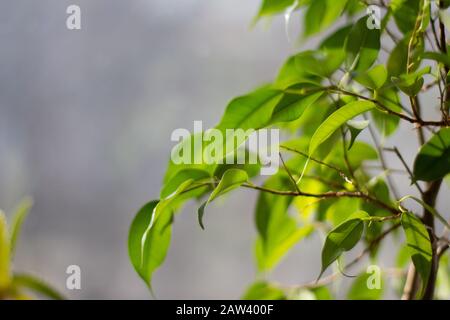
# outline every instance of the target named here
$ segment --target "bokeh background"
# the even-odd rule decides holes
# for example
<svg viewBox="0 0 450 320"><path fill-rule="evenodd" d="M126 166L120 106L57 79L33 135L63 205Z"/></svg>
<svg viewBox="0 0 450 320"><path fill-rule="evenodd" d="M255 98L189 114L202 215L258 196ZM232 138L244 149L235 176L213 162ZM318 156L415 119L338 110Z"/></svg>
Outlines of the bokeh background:
<svg viewBox="0 0 450 320"><path fill-rule="evenodd" d="M208 127L217 123L228 101L233 97L271 80L287 56L296 52L299 46L288 42L282 17L250 27L259 5L259 0L94 0L16 0L0 2L0 207L9 212L26 194L34 197L35 205L26 223L14 267L43 277L70 298L93 299L150 299L148 291L129 263L126 246L128 228L135 213L142 204L157 197L171 147L170 134L176 128L193 129L193 120L202 120ZM201 231L197 224L195 204L190 204L176 218L171 249L165 264L154 276L154 287L158 298L192 299L238 298L255 277L253 244L256 233L253 221L255 192L247 190L211 205L208 214L206 231ZM321 238L315 236L298 245L271 277L285 284L303 283L315 279L319 270ZM66 8L71 4L80 5L82 12L82 31L66 30ZM65 287L67 265L80 265L82 273L82 290L68 291ZM409 129L394 138L408 158L416 152L414 133ZM387 267L392 264L393 255L388 248L384 261ZM408 190L407 179L399 177L396 181ZM303 48L313 45L316 39L302 44ZM448 208L448 203L441 202L440 208Z"/></svg>

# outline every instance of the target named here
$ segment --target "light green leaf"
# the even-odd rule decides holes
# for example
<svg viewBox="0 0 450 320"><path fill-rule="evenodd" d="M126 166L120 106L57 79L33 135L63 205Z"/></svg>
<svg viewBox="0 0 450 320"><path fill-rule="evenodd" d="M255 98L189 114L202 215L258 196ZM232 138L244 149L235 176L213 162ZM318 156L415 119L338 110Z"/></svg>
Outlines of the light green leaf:
<svg viewBox="0 0 450 320"><path fill-rule="evenodd" d="M22 201L16 211L12 219L11 230L12 230L11 239L11 258L13 257L15 252L16 246L24 220L25 220L31 208L33 203L31 199L27 198Z"/></svg>
<svg viewBox="0 0 450 320"><path fill-rule="evenodd" d="M430 181L437 180L442 178L450 172L450 128L443 128L438 132L425 144L421 148L415 160L413 172L415 180Z"/></svg>
<svg viewBox="0 0 450 320"><path fill-rule="evenodd" d="M170 211L165 211L155 222L149 230L150 223L153 219L158 201L152 201L144 206L137 214L132 223L130 228L128 242L128 250L130 259L136 271L151 289L151 282L153 273L164 261L169 247L171 234L172 214Z"/></svg>
<svg viewBox="0 0 450 320"><path fill-rule="evenodd" d="M347 220L342 223L328 233L322 252L322 268L319 277L320 278L324 271L336 260L341 256L341 254L352 249L360 240L364 229L364 221L368 219L369 215L363 211L358 211L350 216Z"/></svg>
<svg viewBox="0 0 450 320"><path fill-rule="evenodd" d="M382 298L383 294L384 283L380 278L380 288L369 288L368 283L372 274L364 272L355 279L347 295L347 299L352 300L378 300Z"/></svg>
<svg viewBox="0 0 450 320"><path fill-rule="evenodd" d="M415 267L422 279L423 287L426 287L431 269L432 253L432 248L428 232L421 220L411 213L404 213L402 216L402 225L405 233L408 250Z"/></svg>
<svg viewBox="0 0 450 320"><path fill-rule="evenodd" d="M324 30L339 18L345 7L347 3L347 0L342 0L338 1L332 0L315 0L311 2L304 19L304 32L305 36L310 36L315 34Z"/></svg>
<svg viewBox="0 0 450 320"><path fill-rule="evenodd" d="M44 281L31 275L25 274L15 274L13 280L13 287L25 288L31 290L36 293L44 297L49 298L55 300L64 300L63 295L59 293L59 292Z"/></svg>
<svg viewBox="0 0 450 320"><path fill-rule="evenodd" d="M0 210L0 291L5 290L9 286L11 282L10 257L10 241L8 227L6 217L4 213Z"/></svg>
<svg viewBox="0 0 450 320"><path fill-rule="evenodd" d="M295 0L263 0L259 13L259 17L268 16L276 14L282 12L294 4Z"/></svg>
<svg viewBox="0 0 450 320"><path fill-rule="evenodd" d="M301 117L301 116L306 109L315 102L323 95L323 91L319 87L314 87L310 84L297 84L286 89L287 93L283 95L283 97L276 106L273 111L270 123L286 122L293 121Z"/></svg>
<svg viewBox="0 0 450 320"><path fill-rule="evenodd" d="M238 169L228 169L223 175L221 180L218 185L213 191L207 201L202 204L198 211L198 217L199 223L202 229L204 229L203 218L205 209L208 204L218 197L240 186L248 181L248 175L246 171Z"/></svg>
<svg viewBox="0 0 450 320"><path fill-rule="evenodd" d="M424 82L423 75L427 74L431 72L431 67L427 66L419 71L410 74L402 75L399 77L392 77L391 80L398 88L409 96L414 97L419 93L423 86Z"/></svg>
<svg viewBox="0 0 450 320"><path fill-rule="evenodd" d="M265 87L244 96L239 97L230 102L226 109L221 121L217 127L219 130L232 129L236 129L240 128L245 130L250 129L254 129L256 130L265 127L269 122L274 109L282 97L283 95L281 91Z"/></svg>
<svg viewBox="0 0 450 320"><path fill-rule="evenodd" d="M285 294L282 290L271 284L266 282L257 282L250 286L242 298L242 300L286 300Z"/></svg>
<svg viewBox="0 0 450 320"><path fill-rule="evenodd" d="M417 202L418 203L425 209L441 221L446 228L450 229L450 225L447 221L437 210L426 203L422 200L416 197L408 195L404 197L399 200L398 201L399 204L408 199L411 199Z"/></svg>
<svg viewBox="0 0 450 320"><path fill-rule="evenodd" d="M387 81L388 75L386 68L382 65L379 65L365 72L363 72L359 74L355 77L355 80L364 86L373 90L376 90L381 88L385 83Z"/></svg>
<svg viewBox="0 0 450 320"><path fill-rule="evenodd" d="M393 134L397 129L399 125L400 119L398 116L392 115L377 109L373 109L371 113L376 128L380 131L383 136L387 137ZM401 113L402 109L400 105L400 100L396 91L392 89L386 89L384 88L376 91L375 96L376 100L378 101L389 109L393 111Z"/></svg>
<svg viewBox="0 0 450 320"><path fill-rule="evenodd" d="M398 27L403 33L407 33L414 29L417 17L419 13L420 9L420 4L421 0L392 0L389 7L392 11L396 23Z"/></svg>
<svg viewBox="0 0 450 320"><path fill-rule="evenodd" d="M326 140L340 127L348 121L361 114L375 108L375 104L369 101L356 101L348 104L342 107L336 111L324 121L316 131L311 139L309 149L309 154L311 157L318 147Z"/></svg>
<svg viewBox="0 0 450 320"><path fill-rule="evenodd" d="M367 26L367 17L362 17L353 27L348 36L344 45L347 54L346 67L348 71L354 70L359 71L364 71L370 68L377 59L380 47L380 30L376 29L369 29Z"/></svg>
<svg viewBox="0 0 450 320"><path fill-rule="evenodd" d="M206 170L198 169L192 168L194 169L185 169L181 170L175 174L175 176L170 179L164 186L161 191L160 197L163 199L168 197L175 192L178 187L185 182L189 180L197 181L209 178L211 177L210 173Z"/></svg>

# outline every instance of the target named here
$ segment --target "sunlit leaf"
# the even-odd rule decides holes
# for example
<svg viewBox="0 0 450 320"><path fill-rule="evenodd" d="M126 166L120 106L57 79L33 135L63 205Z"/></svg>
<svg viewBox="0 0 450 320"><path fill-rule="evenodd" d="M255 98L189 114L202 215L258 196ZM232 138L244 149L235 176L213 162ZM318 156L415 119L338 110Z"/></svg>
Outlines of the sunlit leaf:
<svg viewBox="0 0 450 320"><path fill-rule="evenodd" d="M12 220L11 229L11 257L13 257L16 249L17 242L19 238L22 225L28 214L32 206L32 200L30 199L24 199L20 204L15 213Z"/></svg>
<svg viewBox="0 0 450 320"><path fill-rule="evenodd" d="M266 282L257 282L250 286L245 293L242 298L244 300L285 300L286 298L285 294L282 290L271 284Z"/></svg>
<svg viewBox="0 0 450 320"><path fill-rule="evenodd" d="M340 127L346 122L363 113L375 108L375 104L371 102L367 101L357 101L348 104L340 108L324 121L314 134L310 142L309 151L309 155L313 155L317 148L326 140Z"/></svg>
<svg viewBox="0 0 450 320"><path fill-rule="evenodd" d="M37 294L43 297L48 298L55 300L62 300L64 299L63 295L44 281L38 278L28 274L15 274L13 280L13 286L21 288L25 288L32 291Z"/></svg>

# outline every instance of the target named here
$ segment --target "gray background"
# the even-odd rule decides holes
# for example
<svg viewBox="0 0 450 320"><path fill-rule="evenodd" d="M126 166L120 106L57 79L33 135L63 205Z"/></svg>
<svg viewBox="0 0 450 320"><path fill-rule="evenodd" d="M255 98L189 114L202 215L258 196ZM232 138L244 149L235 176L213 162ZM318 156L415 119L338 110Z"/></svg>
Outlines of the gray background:
<svg viewBox="0 0 450 320"><path fill-rule="evenodd" d="M272 79L287 56L297 49L286 40L283 19L275 19L271 25L263 22L251 30L250 23L259 5L259 0L126 0L65 1L59 0L17 0L0 2L0 206L9 213L23 196L32 195L35 205L25 227L15 267L42 276L71 298L91 299L96 298L149 298L148 290L132 269L127 257L126 242L130 222L139 207L157 196L171 147L170 134L176 128L193 129L193 120L203 120L208 127L217 123L229 99ZM255 276L252 251L255 234L253 223L254 192L244 191L214 205L209 209L207 230L202 232L196 223L196 205L190 205L177 217L171 249L165 264L155 275L154 285L158 298L238 298ZM298 246L271 277L288 285L316 279L320 261L320 238L312 237ZM65 28L66 9L69 4L79 4L82 10L82 31L70 31ZM82 272L82 291L65 290L66 267L72 264L80 265ZM407 157L416 152L414 132L409 128L396 139ZM392 256L388 252L385 265L392 266ZM404 190L408 188L407 181L402 179Z"/></svg>

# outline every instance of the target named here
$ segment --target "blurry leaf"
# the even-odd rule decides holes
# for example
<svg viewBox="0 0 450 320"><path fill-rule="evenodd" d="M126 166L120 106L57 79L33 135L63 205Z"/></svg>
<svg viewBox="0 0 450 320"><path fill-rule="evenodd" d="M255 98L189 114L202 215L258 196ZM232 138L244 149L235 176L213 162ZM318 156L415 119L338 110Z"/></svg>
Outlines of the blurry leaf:
<svg viewBox="0 0 450 320"><path fill-rule="evenodd" d="M441 53L435 52L425 52L422 54L422 58L432 60L442 64L445 66L450 67L450 57L447 55Z"/></svg>
<svg viewBox="0 0 450 320"><path fill-rule="evenodd" d="M333 300L333 298L330 291L327 287L323 286L321 286L311 289L312 293L315 294L317 300Z"/></svg>
<svg viewBox="0 0 450 320"><path fill-rule="evenodd" d="M423 75L430 73L431 67L428 66L419 71L410 74L402 75L399 77L392 77L392 81L398 88L409 96L412 97L416 96L422 88L424 83Z"/></svg>
<svg viewBox="0 0 450 320"><path fill-rule="evenodd" d="M399 29L404 33L409 32L414 29L417 17L419 13L420 9L420 4L421 0L392 0L390 4L390 9L392 10L395 21Z"/></svg>
<svg viewBox="0 0 450 320"><path fill-rule="evenodd" d="M340 257L342 253L351 250L358 242L361 238L364 228L364 220L370 217L365 211L358 211L350 216L347 220L342 223L328 233L322 252L322 267L319 279L323 273L334 261Z"/></svg>
<svg viewBox="0 0 450 320"><path fill-rule="evenodd" d="M351 138L350 143L348 147L349 151L351 149L358 136L364 129L368 127L370 122L367 120L358 121L354 120L350 120L346 122L348 126L351 134Z"/></svg>
<svg viewBox="0 0 450 320"><path fill-rule="evenodd" d="M387 63L387 67L388 73L390 77L399 77L407 72L408 50L411 35L408 34L399 42L391 53ZM411 53L411 60L410 71L413 72L417 70L420 65L420 62L422 58L425 46L423 41L423 37L420 37L415 40L419 42L415 44Z"/></svg>
<svg viewBox="0 0 450 320"><path fill-rule="evenodd" d="M8 227L5 214L0 210L0 291L5 290L9 285L11 281L10 258L10 240L9 236Z"/></svg>
<svg viewBox="0 0 450 320"><path fill-rule="evenodd" d="M292 86L287 89L288 93L284 94L283 98L278 103L273 111L270 123L285 122L292 121L298 119L302 115L306 108L313 104L316 101L323 95L323 91L316 87L312 87L311 84L299 84ZM289 93L294 92L296 93Z"/></svg>
<svg viewBox="0 0 450 320"><path fill-rule="evenodd" d="M283 92L265 87L244 96L239 97L230 102L226 109L221 121L217 127L219 130L232 129L254 129L256 130L264 127L269 123L273 110L280 100Z"/></svg>
<svg viewBox="0 0 450 320"><path fill-rule="evenodd" d="M207 201L202 204L198 210L198 220L200 225L203 230L204 228L203 219L204 211L207 205L215 199L220 196L240 186L244 183L248 181L248 176L246 171L238 169L230 169L223 174L222 178L217 186L213 191Z"/></svg>
<svg viewBox="0 0 450 320"><path fill-rule="evenodd" d="M285 10L294 4L295 0L263 0L259 13L259 16L268 16L279 13Z"/></svg>
<svg viewBox="0 0 450 320"><path fill-rule="evenodd" d="M364 86L373 90L376 90L381 88L387 80L388 74L386 69L383 65L379 65L367 71L363 72L359 74L355 77L355 80Z"/></svg>
<svg viewBox="0 0 450 320"><path fill-rule="evenodd" d="M150 288L152 276L154 272L163 262L166 256L170 242L172 218L172 213L168 210L158 218L149 230L148 228L153 218L158 201L152 201L144 206L137 214L133 221L129 232L128 245L128 249L131 262L137 272Z"/></svg>
<svg viewBox="0 0 450 320"><path fill-rule="evenodd" d="M399 125L400 119L398 116L392 115L377 109L373 109L371 112L374 123L376 127L381 133L383 136L387 137L393 134L397 129ZM401 113L402 109L400 106L400 100L396 91L392 89L381 89L376 92L376 100L378 101L390 110Z"/></svg>
<svg viewBox="0 0 450 320"><path fill-rule="evenodd" d="M450 172L450 128L443 128L438 132L425 144L421 148L415 160L413 173L416 180L429 181L437 180L442 178Z"/></svg>
<svg viewBox="0 0 450 320"><path fill-rule="evenodd" d="M266 282L257 282L248 288L246 292L242 298L242 300L286 300L286 296L282 290Z"/></svg>
<svg viewBox="0 0 450 320"><path fill-rule="evenodd" d="M339 68L342 63L344 56L344 51L328 50L310 50L299 53L295 57L295 65L297 70L300 70L311 77L316 76L323 78L327 78L335 72Z"/></svg>
<svg viewBox="0 0 450 320"><path fill-rule="evenodd" d="M23 223L27 216L32 206L32 200L27 198L22 201L16 211L12 219L12 223L11 228L12 232L11 237L11 259L14 255L17 243Z"/></svg>
<svg viewBox="0 0 450 320"><path fill-rule="evenodd" d="M15 274L13 280L13 286L29 289L38 294L44 297L49 298L55 300L64 300L64 298L58 291L42 280L31 275L25 274Z"/></svg>
<svg viewBox="0 0 450 320"><path fill-rule="evenodd" d="M292 201L292 197L281 196L263 192L261 192L257 201L256 212L256 223L259 236L256 245L256 255L259 271L267 271L275 267L288 251L297 243L313 231L311 226L298 227L295 219L289 216L288 209ZM283 176L279 173L269 178L264 185L265 187L272 188L279 190L289 190L291 187L291 182L287 176Z"/></svg>
<svg viewBox="0 0 450 320"><path fill-rule="evenodd" d="M357 116L374 108L375 104L371 102L367 101L357 101L348 104L344 106L336 111L323 122L314 134L310 141L309 152L310 157L321 144L331 136L335 131L349 120L350 120Z"/></svg>
<svg viewBox="0 0 450 320"><path fill-rule="evenodd" d="M346 67L348 71L353 70L360 71L364 71L370 68L377 59L380 47L380 30L376 29L369 29L367 26L367 17L363 17L354 25L347 38L344 45L347 54Z"/></svg>
<svg viewBox="0 0 450 320"><path fill-rule="evenodd" d="M384 286L382 282L379 289L375 288L369 289L368 282L373 274L364 272L359 276L355 279L347 295L347 299L352 300L378 300L382 298L383 294L383 288Z"/></svg>
<svg viewBox="0 0 450 320"><path fill-rule="evenodd" d="M425 226L420 219L419 219L414 215L410 213L404 213L402 216L402 224L406 237L406 241L410 256L418 273L422 279L423 287L426 286L431 269L432 253L432 248L428 232Z"/></svg>
<svg viewBox="0 0 450 320"><path fill-rule="evenodd" d="M347 0L342 0L338 1L332 0L313 0L310 5L306 13L304 20L304 30L305 36L310 36L322 31L329 26L339 18L345 7L347 3Z"/></svg>

